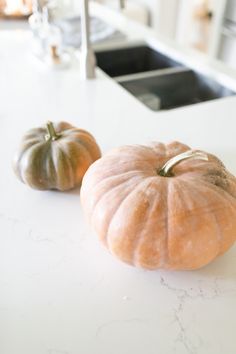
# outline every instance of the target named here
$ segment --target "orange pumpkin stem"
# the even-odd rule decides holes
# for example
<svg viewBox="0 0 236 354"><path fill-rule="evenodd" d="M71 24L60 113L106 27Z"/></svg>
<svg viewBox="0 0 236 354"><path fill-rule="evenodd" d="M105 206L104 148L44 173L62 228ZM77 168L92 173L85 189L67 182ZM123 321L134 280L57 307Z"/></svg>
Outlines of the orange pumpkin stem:
<svg viewBox="0 0 236 354"><path fill-rule="evenodd" d="M165 163L163 167L159 170L158 174L161 176L166 177L173 177L174 175L172 172L173 167L183 161L187 159L198 159L206 161L208 161L208 157L207 154L200 151L194 150L189 150L187 151L176 156L175 156Z"/></svg>
<svg viewBox="0 0 236 354"><path fill-rule="evenodd" d="M56 140L61 137L61 135L57 133L56 132L54 128L53 123L50 121L48 121L46 125L47 129L47 134L45 136L46 141L52 141Z"/></svg>

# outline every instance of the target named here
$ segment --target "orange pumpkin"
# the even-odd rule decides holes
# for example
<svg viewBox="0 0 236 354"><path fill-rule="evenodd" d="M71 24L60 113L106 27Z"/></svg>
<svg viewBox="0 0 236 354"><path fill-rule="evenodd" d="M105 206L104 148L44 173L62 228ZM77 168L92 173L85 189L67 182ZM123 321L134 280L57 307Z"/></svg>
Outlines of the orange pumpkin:
<svg viewBox="0 0 236 354"><path fill-rule="evenodd" d="M160 143L154 143L148 146L126 146L115 149L97 161L89 168L84 177L81 190L81 202L86 215L100 239L110 252L123 261L136 266L151 269L159 268L181 270L196 269L209 263L216 257L229 249L236 240L236 178L229 173L218 158L205 152L190 150L189 147L178 142L174 142L167 145Z"/></svg>

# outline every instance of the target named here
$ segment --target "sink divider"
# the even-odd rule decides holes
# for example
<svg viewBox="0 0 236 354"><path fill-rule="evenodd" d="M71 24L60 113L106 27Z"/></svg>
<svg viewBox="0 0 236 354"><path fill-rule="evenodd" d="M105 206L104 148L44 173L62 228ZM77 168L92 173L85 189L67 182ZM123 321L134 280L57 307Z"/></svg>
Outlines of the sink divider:
<svg viewBox="0 0 236 354"><path fill-rule="evenodd" d="M169 74L174 74L178 73L191 72L192 70L182 66L180 67L172 67L154 70L146 72L135 73L133 74L125 75L114 77L113 78L116 82L121 84L128 81L133 81L142 79L155 77L168 75Z"/></svg>

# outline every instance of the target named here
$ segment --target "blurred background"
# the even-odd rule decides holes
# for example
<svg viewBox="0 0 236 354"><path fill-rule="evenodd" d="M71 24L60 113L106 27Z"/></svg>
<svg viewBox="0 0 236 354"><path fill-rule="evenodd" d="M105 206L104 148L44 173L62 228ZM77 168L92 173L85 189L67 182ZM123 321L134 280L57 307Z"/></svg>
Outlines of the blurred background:
<svg viewBox="0 0 236 354"><path fill-rule="evenodd" d="M122 10L123 14L129 18L151 27L158 33L177 42L187 47L191 47L205 53L212 58L220 59L232 67L236 67L236 60L234 59L236 54L236 0L230 0L127 0L125 8ZM28 25L28 19L32 14L43 13L43 8L47 9L46 15L49 20L58 23L62 26L64 31L75 32L77 31L76 17L79 16L80 6L80 1L76 0L0 0L0 28L22 28ZM118 10L117 0L96 0L96 2L103 3L107 6ZM94 32L97 33L102 29L101 23L94 23ZM35 18L31 20L31 25L37 21ZM75 46L80 43L73 43L72 35L70 39Z"/></svg>

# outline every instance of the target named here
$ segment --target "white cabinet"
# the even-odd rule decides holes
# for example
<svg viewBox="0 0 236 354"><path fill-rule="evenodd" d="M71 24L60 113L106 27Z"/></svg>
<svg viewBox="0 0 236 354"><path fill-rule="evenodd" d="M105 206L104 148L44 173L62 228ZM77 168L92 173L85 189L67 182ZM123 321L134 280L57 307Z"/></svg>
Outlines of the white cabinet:
<svg viewBox="0 0 236 354"><path fill-rule="evenodd" d="M218 58L228 64L232 67L236 68L236 35L234 36L222 36L222 39L220 43Z"/></svg>
<svg viewBox="0 0 236 354"><path fill-rule="evenodd" d="M236 0L227 0L223 14L222 21L219 33L219 40L217 53L217 57L221 60L233 67L236 68Z"/></svg>
<svg viewBox="0 0 236 354"><path fill-rule="evenodd" d="M176 29L176 38L178 42L184 45L190 46L198 48L202 45L202 50L206 52L209 56L214 57L218 54L219 42L220 37L219 34L222 26L223 16L225 10L225 6L226 0L209 0L204 2L203 0L178 0L179 6L178 19ZM205 5L206 7L206 17L205 21L197 18L196 13L201 5L203 6L201 10L202 12ZM207 12L212 14L211 18L207 19Z"/></svg>

